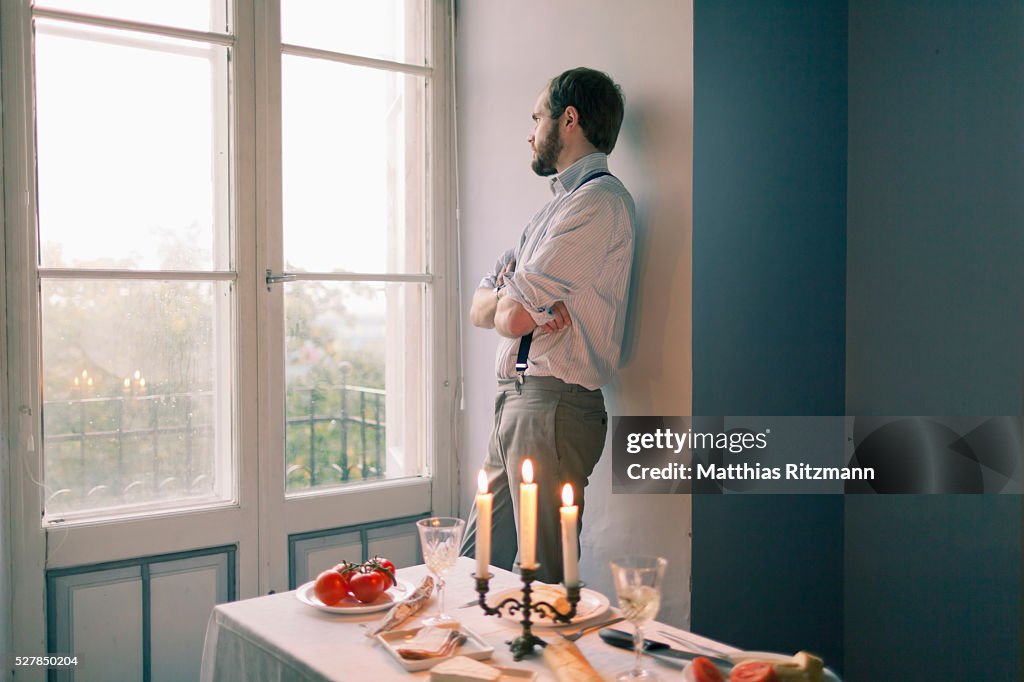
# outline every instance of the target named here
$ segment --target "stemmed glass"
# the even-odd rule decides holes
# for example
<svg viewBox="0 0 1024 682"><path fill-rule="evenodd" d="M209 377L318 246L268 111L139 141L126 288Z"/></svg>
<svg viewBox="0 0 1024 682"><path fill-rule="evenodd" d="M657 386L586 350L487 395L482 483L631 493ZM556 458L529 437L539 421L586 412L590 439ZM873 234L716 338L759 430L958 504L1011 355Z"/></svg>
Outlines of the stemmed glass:
<svg viewBox="0 0 1024 682"><path fill-rule="evenodd" d="M466 522L460 518L440 517L432 517L416 521L420 538L424 560L429 570L437 577L438 587L438 615L422 620L425 625L441 625L456 622L455 618L445 613L444 598L445 583L443 575L454 566L458 557Z"/></svg>
<svg viewBox="0 0 1024 682"><path fill-rule="evenodd" d="M643 668L641 655L645 644L641 625L654 618L660 607L662 582L667 564L666 558L651 556L631 556L609 562L620 610L625 618L634 624L634 638L635 660L634 668L619 675L616 680L620 682L635 680L658 680L658 675Z"/></svg>

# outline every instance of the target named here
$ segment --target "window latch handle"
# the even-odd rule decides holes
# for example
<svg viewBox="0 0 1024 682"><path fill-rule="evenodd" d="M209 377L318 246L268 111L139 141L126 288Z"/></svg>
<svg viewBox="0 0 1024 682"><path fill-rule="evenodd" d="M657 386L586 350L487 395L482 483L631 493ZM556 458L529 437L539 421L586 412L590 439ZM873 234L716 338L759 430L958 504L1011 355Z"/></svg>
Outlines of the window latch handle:
<svg viewBox="0 0 1024 682"><path fill-rule="evenodd" d="M285 282L296 281L296 275L287 273L273 273L271 269L266 269L266 283L268 293L271 289L271 285Z"/></svg>

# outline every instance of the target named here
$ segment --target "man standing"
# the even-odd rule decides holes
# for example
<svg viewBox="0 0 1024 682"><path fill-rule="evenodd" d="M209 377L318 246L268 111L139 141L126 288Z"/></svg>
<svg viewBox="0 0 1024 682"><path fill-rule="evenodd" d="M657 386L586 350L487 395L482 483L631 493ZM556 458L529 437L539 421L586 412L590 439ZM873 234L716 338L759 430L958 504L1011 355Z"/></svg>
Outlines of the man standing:
<svg viewBox="0 0 1024 682"><path fill-rule="evenodd" d="M495 361L499 387L495 408L495 422L484 467L494 499L492 564L510 569L517 557L518 493L523 459L531 458L538 486L537 541L538 580L555 583L563 580L559 509L562 485L571 483L580 509L579 525L582 529L585 486L603 451L608 420L601 389L618 371L634 240L634 202L622 183L608 172L607 157L614 147L624 113L621 90L605 73L580 67L555 76L540 95L533 110L534 127L528 139L533 151L532 169L540 176L549 176L553 198L528 223L517 246L503 253L475 291L469 318L475 326L495 330L501 336ZM462 553L475 554L476 508L472 510Z"/></svg>

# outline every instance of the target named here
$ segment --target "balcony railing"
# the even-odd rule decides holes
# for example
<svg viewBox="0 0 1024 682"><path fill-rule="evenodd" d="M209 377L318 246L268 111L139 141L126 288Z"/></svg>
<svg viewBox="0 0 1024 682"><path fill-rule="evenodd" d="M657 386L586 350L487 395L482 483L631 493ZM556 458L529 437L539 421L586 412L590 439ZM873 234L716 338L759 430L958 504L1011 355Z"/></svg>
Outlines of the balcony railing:
<svg viewBox="0 0 1024 682"><path fill-rule="evenodd" d="M43 406L48 506L87 508L135 501L209 494L214 486L214 396L209 390L186 393L92 397L45 401ZM385 477L385 390L359 386L343 385L311 388L292 388L288 395L286 476L288 491Z"/></svg>
<svg viewBox="0 0 1024 682"><path fill-rule="evenodd" d="M344 385L309 388L294 388L289 391L289 404L302 408L287 417L289 459L286 472L289 490L326 484L384 478L386 433L384 408L386 393L383 389Z"/></svg>

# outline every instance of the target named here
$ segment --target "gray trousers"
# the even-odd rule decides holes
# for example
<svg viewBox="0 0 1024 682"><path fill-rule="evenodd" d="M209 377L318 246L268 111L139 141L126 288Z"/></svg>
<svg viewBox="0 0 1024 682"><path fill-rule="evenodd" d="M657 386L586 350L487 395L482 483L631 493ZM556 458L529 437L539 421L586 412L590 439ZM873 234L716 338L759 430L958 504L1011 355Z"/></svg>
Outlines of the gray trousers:
<svg viewBox="0 0 1024 682"><path fill-rule="evenodd" d="M527 376L520 386L513 380L501 380L495 403L495 420L484 468L493 495L491 565L511 570L518 559L519 488L523 459L531 458L534 469L534 480L538 483L537 580L550 583L562 582L563 574L559 511L562 487L566 483L572 484L579 511L578 531L582 530L585 486L603 451L607 429L607 415L601 390L593 391L552 378ZM463 542L462 554L475 557L477 510L474 503ZM474 481L477 472L470 472Z"/></svg>

